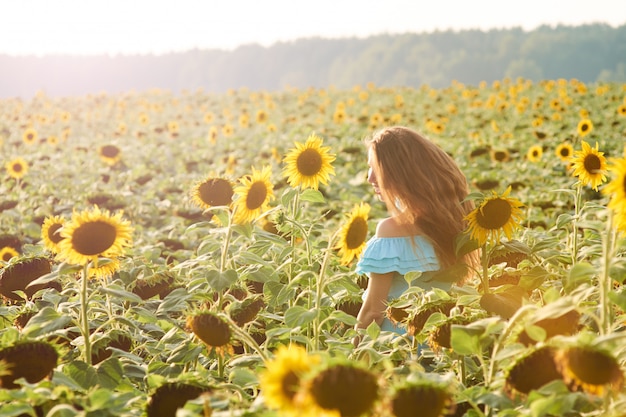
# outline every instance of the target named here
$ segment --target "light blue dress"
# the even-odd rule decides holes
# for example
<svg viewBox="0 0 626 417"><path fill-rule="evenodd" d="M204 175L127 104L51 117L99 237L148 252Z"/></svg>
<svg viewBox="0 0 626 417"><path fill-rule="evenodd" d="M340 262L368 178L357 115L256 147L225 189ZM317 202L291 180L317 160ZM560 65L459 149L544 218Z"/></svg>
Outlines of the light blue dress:
<svg viewBox="0 0 626 417"><path fill-rule="evenodd" d="M413 236L414 246L411 242L411 237L372 237L367 243L356 266L355 273L360 274L368 274L372 272L382 274L392 272L397 272L393 278L387 300L391 301L398 298L410 287L404 278L404 274L411 271L419 271L423 272L440 270L440 265L432 245L424 236L417 235ZM430 281L419 277L410 284L428 290L436 287L446 291L450 290L451 286L450 282ZM381 330L391 331L400 334L405 334L407 329L394 325L387 317L382 321ZM367 289L362 296L364 301L367 294Z"/></svg>

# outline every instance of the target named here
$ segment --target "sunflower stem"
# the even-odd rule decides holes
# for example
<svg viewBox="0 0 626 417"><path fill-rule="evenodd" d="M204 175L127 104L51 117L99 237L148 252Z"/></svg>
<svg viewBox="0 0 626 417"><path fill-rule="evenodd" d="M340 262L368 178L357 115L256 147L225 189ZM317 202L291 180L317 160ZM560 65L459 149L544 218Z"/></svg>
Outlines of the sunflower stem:
<svg viewBox="0 0 626 417"><path fill-rule="evenodd" d="M263 350L253 338L245 331L240 327L226 314L220 314L220 317L227 321L234 333L236 333L238 337L250 347L255 350L257 354L261 357L264 362L268 362L268 358Z"/></svg>
<svg viewBox="0 0 626 417"><path fill-rule="evenodd" d="M578 220L581 212L582 196L582 184L578 183L576 190L574 213L574 216L572 220L572 233L573 231L572 240L572 265L576 264L578 257Z"/></svg>
<svg viewBox="0 0 626 417"><path fill-rule="evenodd" d="M89 327L88 312L88 262L86 262L83 267L81 279L80 301L81 313L81 324L80 326L84 341L84 359L87 364L91 366L91 348Z"/></svg>
<svg viewBox="0 0 626 417"><path fill-rule="evenodd" d="M226 235L224 239L222 251L220 261L220 273L224 272L228 259L228 253L231 239L232 235L232 221L234 214L229 211L228 214L228 223L226 231Z"/></svg>
<svg viewBox="0 0 626 417"><path fill-rule="evenodd" d="M482 268L481 279L483 290L483 294L487 294L490 293L489 280L489 274L488 270L489 266L489 258L486 244L484 244L481 249L481 262Z"/></svg>
<svg viewBox="0 0 626 417"><path fill-rule="evenodd" d="M333 244L340 231L340 230L334 232L330 238L325 252L317 282L315 304L316 313L313 330L314 332L314 345L316 352L320 347L320 331L321 333L320 325L321 303L326 284L325 280L326 276L326 271L332 250Z"/></svg>
<svg viewBox="0 0 626 417"><path fill-rule="evenodd" d="M613 227L613 211L609 209L603 245L603 262L599 285L600 295L600 330L602 335L608 334L612 326L612 317L609 296L612 286L612 280L610 274L610 270L615 248L615 230Z"/></svg>

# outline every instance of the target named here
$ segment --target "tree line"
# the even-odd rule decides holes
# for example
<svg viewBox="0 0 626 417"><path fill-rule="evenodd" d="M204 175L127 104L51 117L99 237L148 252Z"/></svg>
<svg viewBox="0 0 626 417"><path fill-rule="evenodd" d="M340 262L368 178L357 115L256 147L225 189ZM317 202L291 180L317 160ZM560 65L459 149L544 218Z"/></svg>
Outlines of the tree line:
<svg viewBox="0 0 626 417"><path fill-rule="evenodd" d="M156 88L174 91L201 89L218 93L243 87L253 90L277 91L289 87L303 88L332 86L346 88L371 82L382 87L418 87L425 84L438 88L447 86L454 80L470 85L511 77L522 77L536 81L543 79L575 78L584 82L607 81L626 82L626 24L615 28L603 23L577 26L542 26L529 32L518 28L488 30L438 31L427 33L382 34L365 38L304 38L288 42L279 42L268 47L252 44L241 46L231 51L213 49L156 55L80 56L58 55L38 57L0 55L0 98L15 97L28 98L40 90L51 96L65 96L147 90Z"/></svg>

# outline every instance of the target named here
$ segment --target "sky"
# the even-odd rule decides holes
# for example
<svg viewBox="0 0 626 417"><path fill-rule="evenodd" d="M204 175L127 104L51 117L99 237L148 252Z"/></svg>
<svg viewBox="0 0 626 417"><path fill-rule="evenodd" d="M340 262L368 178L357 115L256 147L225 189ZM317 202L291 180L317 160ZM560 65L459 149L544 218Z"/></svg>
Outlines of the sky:
<svg viewBox="0 0 626 417"><path fill-rule="evenodd" d="M420 33L438 30L497 29L518 27L529 31L543 25L578 25L590 23L605 23L615 27L626 24L626 0L519 0L514 2L501 0L246 0L0 0L0 54L19 55L36 55L65 54L76 55L161 54L198 49L220 49L231 50L241 45L256 44L264 46L309 37L337 38L344 37L363 37L385 33Z"/></svg>

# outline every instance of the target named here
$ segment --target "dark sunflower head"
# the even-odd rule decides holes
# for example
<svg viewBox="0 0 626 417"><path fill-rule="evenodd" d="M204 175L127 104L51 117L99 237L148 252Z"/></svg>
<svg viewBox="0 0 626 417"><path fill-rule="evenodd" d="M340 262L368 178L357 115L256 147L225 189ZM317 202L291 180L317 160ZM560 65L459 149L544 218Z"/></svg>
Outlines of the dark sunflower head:
<svg viewBox="0 0 626 417"><path fill-rule="evenodd" d="M549 346L544 346L534 350L518 359L508 371L505 383L505 389L509 395L513 396L517 392L525 395L540 388L544 385L552 381L562 379L562 375L558 369L555 360L555 349Z"/></svg>
<svg viewBox="0 0 626 417"><path fill-rule="evenodd" d="M623 372L616 358L611 353L592 346L572 346L560 350L556 353L555 358L557 365L567 383L576 390L582 390L589 393L600 395L607 389L618 391L622 390L624 379Z"/></svg>
<svg viewBox="0 0 626 417"><path fill-rule="evenodd" d="M230 181L224 178L216 178L210 177L196 184L196 185L193 191L193 199L196 204L203 208L207 208L217 206L228 206L231 204L234 193L233 186Z"/></svg>
<svg viewBox="0 0 626 417"><path fill-rule="evenodd" d="M0 270L0 295L9 299L18 301L22 298L14 292L17 291L23 291L29 299L39 290L45 288L57 288L51 283L40 284L27 287L31 282L42 276L51 272L51 262L49 258L42 256L33 256L29 257L24 257L13 260Z"/></svg>
<svg viewBox="0 0 626 417"><path fill-rule="evenodd" d="M349 364L335 364L321 371L312 379L309 391L316 404L322 409L339 411L341 417L358 417L370 411L379 397L379 388L375 375L368 370Z"/></svg>
<svg viewBox="0 0 626 417"><path fill-rule="evenodd" d="M8 374L0 375L0 388L14 389L21 387L14 382L19 378L23 378L29 383L33 384L38 382L50 375L53 370L57 365L59 355L54 347L47 342L37 341L27 341L0 350L0 360L6 364L9 370Z"/></svg>
<svg viewBox="0 0 626 417"><path fill-rule="evenodd" d="M175 417L178 409L184 406L187 401L194 399L205 393L209 393L211 389L207 387L203 387L185 383L167 383L159 387L155 391L150 397L148 401L146 411L148 417Z"/></svg>
<svg viewBox="0 0 626 417"><path fill-rule="evenodd" d="M147 300L153 297L164 293L168 291L174 283L175 279L174 275L168 272L159 272L147 278L135 280L132 288L132 292L140 297L144 300Z"/></svg>
<svg viewBox="0 0 626 417"><path fill-rule="evenodd" d="M223 347L229 344L231 337L231 330L228 324L214 313L206 311L193 314L187 318L187 328L193 332L200 340L210 347L218 348Z"/></svg>
<svg viewBox="0 0 626 417"><path fill-rule="evenodd" d="M425 417L441 417L453 412L455 407L453 395L445 385L424 380L412 383L407 383L403 386L396 389L391 400L391 410L394 417L412 417L416 416Z"/></svg>
<svg viewBox="0 0 626 417"><path fill-rule="evenodd" d="M412 335L416 335L420 333L431 315L438 312L447 316L456 304L456 300L438 300L426 303L419 308L414 315L408 322L408 333Z"/></svg>
<svg viewBox="0 0 626 417"><path fill-rule="evenodd" d="M262 297L249 297L231 304L229 308L229 313L234 322L239 326L242 326L247 323L253 321L257 316L261 309L265 307L265 303Z"/></svg>

